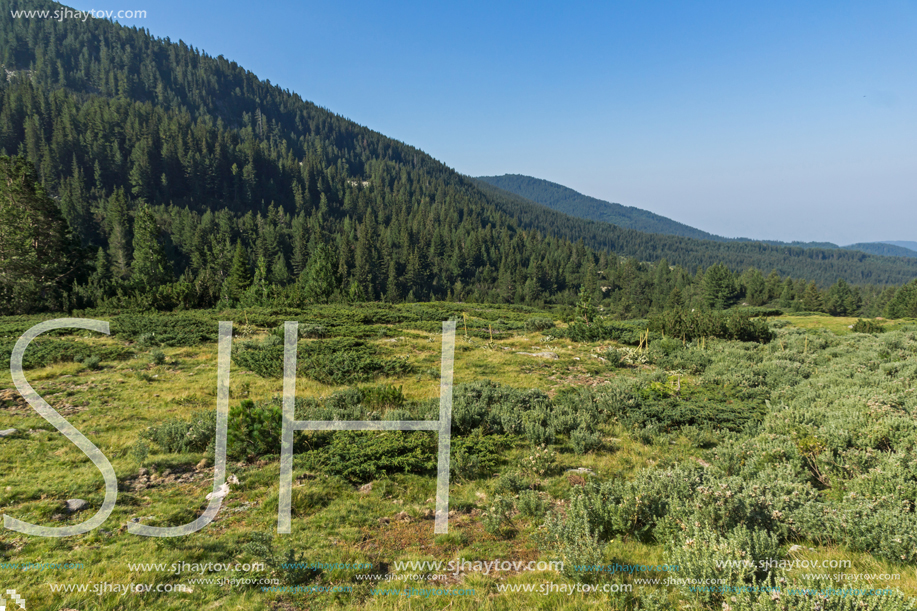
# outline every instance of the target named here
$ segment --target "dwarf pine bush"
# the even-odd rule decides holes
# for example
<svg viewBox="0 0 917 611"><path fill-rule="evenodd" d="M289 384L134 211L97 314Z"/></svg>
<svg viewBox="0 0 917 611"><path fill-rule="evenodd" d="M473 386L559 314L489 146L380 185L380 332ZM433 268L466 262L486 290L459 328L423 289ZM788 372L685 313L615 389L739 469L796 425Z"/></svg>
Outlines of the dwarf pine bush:
<svg viewBox="0 0 917 611"><path fill-rule="evenodd" d="M635 380L615 380L592 392L600 419L615 419L633 431L632 436L649 444L677 431L699 441L703 431L717 431L706 439L708 467L688 464L644 468L631 478L593 479L575 492L565 513L553 513L546 518L546 551L558 557L595 557L607 542L618 537L664 544L688 577L714 576L714 555L780 558L778 547L795 542L838 546L900 565L917 565L917 358L917 338L911 330L838 336L830 332L774 327L774 340L766 344L711 341L699 347L677 346L667 340L649 352L655 364L675 368L675 355L695 352L706 359L693 384L680 379L680 386L664 375L642 376ZM788 577L751 570L728 575L730 584L779 585L783 594L741 591L725 598L707 591L695 603L709 609L809 609L910 609L912 604L896 594L887 597L798 595L788 598L786 591L795 584Z"/></svg>

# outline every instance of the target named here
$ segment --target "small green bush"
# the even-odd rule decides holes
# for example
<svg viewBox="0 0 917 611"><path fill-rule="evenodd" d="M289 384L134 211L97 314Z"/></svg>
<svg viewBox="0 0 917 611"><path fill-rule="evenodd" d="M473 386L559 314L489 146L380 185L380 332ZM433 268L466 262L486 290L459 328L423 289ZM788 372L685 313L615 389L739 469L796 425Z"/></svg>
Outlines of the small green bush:
<svg viewBox="0 0 917 611"><path fill-rule="evenodd" d="M582 425L570 434L571 441L574 451L577 455L581 455L601 447L602 442L601 437L598 433Z"/></svg>
<svg viewBox="0 0 917 611"><path fill-rule="evenodd" d="M516 503L516 508L522 515L535 518L540 518L545 514L546 508L546 504L536 491L532 490L522 490L519 493Z"/></svg>
<svg viewBox="0 0 917 611"><path fill-rule="evenodd" d="M150 363L158 366L164 364L166 359L165 354L161 350L157 349L153 349L150 353L149 358Z"/></svg>
<svg viewBox="0 0 917 611"><path fill-rule="evenodd" d="M549 318L543 317L532 317L525 321L525 332L537 332L549 329L553 329L555 325L554 321Z"/></svg>
<svg viewBox="0 0 917 611"><path fill-rule="evenodd" d="M554 335L579 342L590 342L611 340L630 345L639 345L646 335L648 328L647 320L621 321L611 321L599 320L592 323L587 323L580 321L573 322L565 328L557 330ZM655 333L650 333L649 339L653 341L661 336Z"/></svg>
<svg viewBox="0 0 917 611"><path fill-rule="evenodd" d="M513 494L529 488L530 484L523 476L516 472L508 471L500 475L497 481L496 486L497 491L509 494Z"/></svg>
<svg viewBox="0 0 917 611"><path fill-rule="evenodd" d="M502 495L497 495L492 503L482 517L483 524L485 531L491 534L503 536L508 536L514 532L514 525L512 519L514 508L512 500Z"/></svg>
<svg viewBox="0 0 917 611"><path fill-rule="evenodd" d="M405 404L406 400L402 390L402 386L396 387L392 385L380 385L361 389L362 395L362 404L376 411L382 411L399 408Z"/></svg>
<svg viewBox="0 0 917 611"><path fill-rule="evenodd" d="M565 515L554 513L549 515L545 523L545 533L542 538L542 547L546 548L553 558L563 562L562 572L566 577L583 581L593 581L599 574L588 571L585 567L592 567L603 564L603 556L604 544L600 542L595 530L590 525L589 511L581 496L576 496L571 499Z"/></svg>
<svg viewBox="0 0 917 611"><path fill-rule="evenodd" d="M506 444L505 437L498 435L485 435L481 429L477 429L466 436L453 436L451 442L451 458L450 463L452 472L459 478L472 480L492 475L499 465L501 453Z"/></svg>
<svg viewBox="0 0 917 611"><path fill-rule="evenodd" d="M229 423L227 437L227 452L229 456L238 459L252 458L267 455L279 454L281 450L280 444L282 429L282 409L275 404L267 403L256 405L252 400L246 399L239 404L231 407L229 413Z"/></svg>
<svg viewBox="0 0 917 611"><path fill-rule="evenodd" d="M864 333L881 333L885 331L884 327L879 323L873 320L863 319L858 319L851 328L853 332Z"/></svg>
<svg viewBox="0 0 917 611"><path fill-rule="evenodd" d="M142 438L156 444L165 452L169 453L210 452L215 438L216 412L211 410L203 410L194 413L189 420L175 419L169 419L157 426L149 428L142 434Z"/></svg>
<svg viewBox="0 0 917 611"><path fill-rule="evenodd" d="M365 483L386 475L397 473L435 474L437 466L437 453L436 436L427 431L388 431L382 432L338 431L333 433L330 443L310 453L312 461L326 473L336 475L354 483Z"/></svg>

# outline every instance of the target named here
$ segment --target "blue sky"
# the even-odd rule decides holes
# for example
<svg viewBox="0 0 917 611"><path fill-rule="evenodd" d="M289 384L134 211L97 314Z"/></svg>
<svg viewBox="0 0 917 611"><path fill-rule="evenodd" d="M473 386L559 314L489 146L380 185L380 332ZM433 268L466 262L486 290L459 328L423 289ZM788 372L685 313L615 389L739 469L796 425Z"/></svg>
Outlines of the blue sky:
<svg viewBox="0 0 917 611"><path fill-rule="evenodd" d="M881 2L615 2L611 3L357 2L278 2L118 0L81 0L72 5L80 9L146 9L148 18L123 22L148 28L153 35L184 41L212 55L224 55L265 78L339 114L425 151L468 175L519 173L548 179L602 199L644 208L705 230L727 236L848 242L917 238L917 0Z"/></svg>

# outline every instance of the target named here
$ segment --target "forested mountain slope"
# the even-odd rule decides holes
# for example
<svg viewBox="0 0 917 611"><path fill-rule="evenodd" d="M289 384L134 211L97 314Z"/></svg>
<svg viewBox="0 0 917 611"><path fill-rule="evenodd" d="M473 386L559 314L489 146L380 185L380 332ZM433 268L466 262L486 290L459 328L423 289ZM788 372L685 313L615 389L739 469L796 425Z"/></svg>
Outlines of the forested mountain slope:
<svg viewBox="0 0 917 611"><path fill-rule="evenodd" d="M103 20L11 19L10 9L60 8L57 4L0 0L0 59L8 78L0 80L0 153L23 156L34 164L39 180L55 199L90 260L80 273L68 278L71 303L90 305L116 294L150 294L164 286L163 304L196 307L236 301L244 291L255 290L263 303L298 283L305 299L442 299L450 297L523 302L570 299L597 269L610 278L625 257L676 264L692 270L722 262L737 272L750 267L829 285L840 277L859 284L902 284L917 276L917 261L867 256L859 253L708 241L644 233L561 214L463 176L419 150L340 117L252 74L224 57L210 57L191 46Z"/></svg>
<svg viewBox="0 0 917 611"><path fill-rule="evenodd" d="M848 250L856 250L868 253L882 256L901 257L917 258L917 252L909 248L888 243L878 242L873 242L869 243L858 243L842 247Z"/></svg>
<svg viewBox="0 0 917 611"><path fill-rule="evenodd" d="M714 235L642 209L609 202L585 195L565 186L542 179L516 174L508 174L500 176L481 176L476 179L543 205L551 209L575 217L614 224L623 227L645 232L679 236L704 240L725 241L726 238Z"/></svg>
<svg viewBox="0 0 917 611"><path fill-rule="evenodd" d="M582 194L568 187L542 179L516 174L508 174L500 176L482 176L475 179L568 215L584 219L605 222L627 228L645 232L717 241L756 242L777 246L824 249L842 248L848 250L856 250L869 254L896 257L917 257L917 243L875 242L854 244L842 247L830 242L786 242L775 240L748 238L730 238L714 235L642 209L609 202Z"/></svg>
<svg viewBox="0 0 917 611"><path fill-rule="evenodd" d="M917 242L911 241L885 241L883 243L901 247L913 251L917 252Z"/></svg>
<svg viewBox="0 0 917 611"><path fill-rule="evenodd" d="M571 239L581 239L588 245L635 257L642 261L657 261L663 258L690 268L708 267L720 262L734 270L743 270L752 267L763 270L776 270L782 275L811 278L822 284L829 284L840 277L855 283L893 284L915 278L916 262L906 259L875 256L860 252L834 248L803 248L785 245L781 246L751 241L705 241L673 236L640 232L604 223L577 218L560 213L483 182L479 181L480 188L503 210L524 227L550 227L557 235Z"/></svg>

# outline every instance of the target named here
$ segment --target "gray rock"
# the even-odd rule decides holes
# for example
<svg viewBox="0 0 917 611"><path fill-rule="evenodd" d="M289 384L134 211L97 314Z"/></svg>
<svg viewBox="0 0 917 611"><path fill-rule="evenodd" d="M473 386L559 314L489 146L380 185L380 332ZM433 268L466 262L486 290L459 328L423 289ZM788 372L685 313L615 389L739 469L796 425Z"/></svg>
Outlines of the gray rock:
<svg viewBox="0 0 917 611"><path fill-rule="evenodd" d="M4 430L0 430L0 437L8 437L14 435L18 432L18 430L14 428Z"/></svg>
<svg viewBox="0 0 917 611"><path fill-rule="evenodd" d="M67 511L70 513L74 513L80 511L89 507L89 503L82 499L68 499L65 503Z"/></svg>
<svg viewBox="0 0 917 611"><path fill-rule="evenodd" d="M535 357L541 358L545 358L553 360L557 360L559 358L557 354L553 352L545 351L543 352L532 353L526 352L516 352L516 354Z"/></svg>

